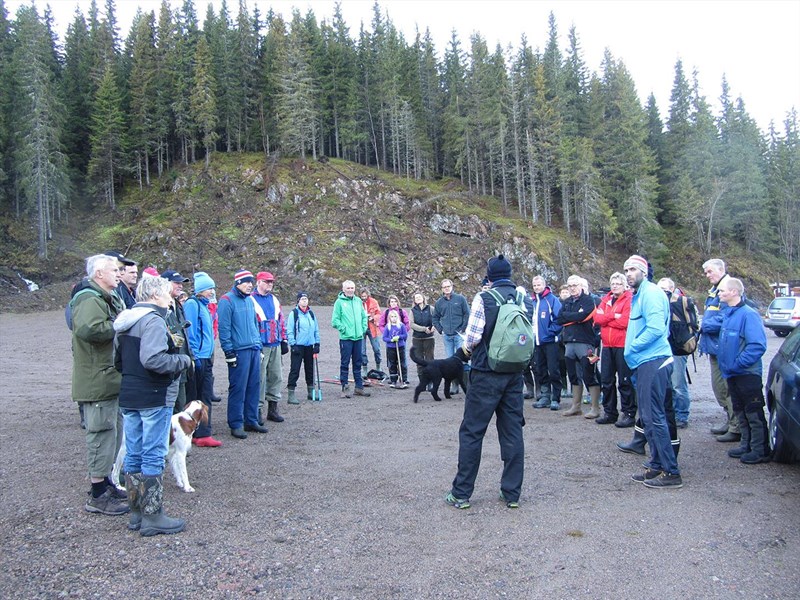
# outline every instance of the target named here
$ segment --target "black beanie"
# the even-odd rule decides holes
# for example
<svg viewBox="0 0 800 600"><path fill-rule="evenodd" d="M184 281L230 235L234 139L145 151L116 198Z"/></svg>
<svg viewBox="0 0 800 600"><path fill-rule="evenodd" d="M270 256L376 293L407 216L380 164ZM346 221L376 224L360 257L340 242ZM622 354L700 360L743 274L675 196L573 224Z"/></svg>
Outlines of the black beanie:
<svg viewBox="0 0 800 600"><path fill-rule="evenodd" d="M504 255L501 254L496 257L489 259L487 269L487 279L492 282L502 279L510 279L512 272L512 268L510 263L505 259Z"/></svg>

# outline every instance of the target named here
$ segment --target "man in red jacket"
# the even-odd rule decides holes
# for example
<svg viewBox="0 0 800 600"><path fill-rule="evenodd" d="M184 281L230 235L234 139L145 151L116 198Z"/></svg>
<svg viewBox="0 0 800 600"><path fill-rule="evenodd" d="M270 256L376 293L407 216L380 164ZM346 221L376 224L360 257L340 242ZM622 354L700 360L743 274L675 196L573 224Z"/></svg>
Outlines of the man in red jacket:
<svg viewBox="0 0 800 600"><path fill-rule="evenodd" d="M603 395L603 405L604 415L595 421L599 424L614 424L621 428L633 426L635 421L636 401L631 379L631 371L624 359L623 354L631 307L632 292L627 287L625 275L616 271L610 278L609 282L611 291L603 298L595 311L594 323L600 326L602 346L601 361L601 384ZM621 416L617 408L617 387L621 401Z"/></svg>

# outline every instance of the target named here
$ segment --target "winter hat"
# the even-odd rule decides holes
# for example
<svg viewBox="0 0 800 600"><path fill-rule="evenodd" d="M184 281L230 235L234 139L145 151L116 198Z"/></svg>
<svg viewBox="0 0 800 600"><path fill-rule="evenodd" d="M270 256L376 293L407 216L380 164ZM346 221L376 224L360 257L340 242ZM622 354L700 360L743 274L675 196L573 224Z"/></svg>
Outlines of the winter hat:
<svg viewBox="0 0 800 600"><path fill-rule="evenodd" d="M155 267L149 266L143 270L143 274L149 275L150 276L159 277L160 275L158 271Z"/></svg>
<svg viewBox="0 0 800 600"><path fill-rule="evenodd" d="M249 270L244 269L237 272L234 277L234 284L237 286L243 283L248 282L255 283L255 279L252 274Z"/></svg>
<svg viewBox="0 0 800 600"><path fill-rule="evenodd" d="M261 281L274 282L275 280L274 276L272 273L263 271L258 273L256 279L257 281Z"/></svg>
<svg viewBox="0 0 800 600"><path fill-rule="evenodd" d="M308 294L304 291L300 291L297 293L296 300L298 302L304 297L308 298Z"/></svg>
<svg viewBox="0 0 800 600"><path fill-rule="evenodd" d="M498 256L489 259L487 269L486 277L491 283L502 279L510 279L512 272L512 268L510 262L506 260L503 254L499 254Z"/></svg>
<svg viewBox="0 0 800 600"><path fill-rule="evenodd" d="M194 275L194 289L195 293L199 293L216 287L215 283L211 277L207 273L203 272L196 272Z"/></svg>
<svg viewBox="0 0 800 600"><path fill-rule="evenodd" d="M632 255L625 261L624 266L624 270L632 267L636 268L640 270L647 276L648 270L648 264L646 259L639 255Z"/></svg>

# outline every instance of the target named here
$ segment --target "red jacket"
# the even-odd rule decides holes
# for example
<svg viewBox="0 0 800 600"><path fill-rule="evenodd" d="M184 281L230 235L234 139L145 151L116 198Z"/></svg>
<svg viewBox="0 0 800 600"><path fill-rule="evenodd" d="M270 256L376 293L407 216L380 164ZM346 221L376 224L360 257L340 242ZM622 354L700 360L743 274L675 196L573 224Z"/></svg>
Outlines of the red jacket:
<svg viewBox="0 0 800 600"><path fill-rule="evenodd" d="M380 333L378 323L381 313L379 305L376 299L371 296L369 296L366 301L361 300L368 318L368 326L370 334L373 338L380 338Z"/></svg>
<svg viewBox="0 0 800 600"><path fill-rule="evenodd" d="M610 348L624 348L627 329L631 312L632 290L626 290L612 305L613 293L609 292L600 302L595 311L594 323L600 326L602 346Z"/></svg>

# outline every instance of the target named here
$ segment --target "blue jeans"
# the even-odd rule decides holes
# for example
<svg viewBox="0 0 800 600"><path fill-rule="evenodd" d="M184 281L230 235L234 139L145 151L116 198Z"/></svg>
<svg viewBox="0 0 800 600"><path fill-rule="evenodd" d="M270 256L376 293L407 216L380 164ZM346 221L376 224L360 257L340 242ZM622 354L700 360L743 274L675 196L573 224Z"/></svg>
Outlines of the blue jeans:
<svg viewBox="0 0 800 600"><path fill-rule="evenodd" d="M675 413L675 418L677 422L688 422L690 406L690 398L686 373L688 356L674 356L673 370L671 379L673 390L673 402Z"/></svg>
<svg viewBox="0 0 800 600"><path fill-rule="evenodd" d="M363 381L361 371L361 367L363 339L353 340L340 339L340 381L342 386L348 385L349 381L349 371L351 360L352 362L353 372L356 388L363 388Z"/></svg>
<svg viewBox="0 0 800 600"><path fill-rule="evenodd" d="M362 346L362 367L368 367L368 347L366 342L368 340L372 348L376 365L376 369L380 369L381 359L381 350L380 337L373 337L368 330L364 338Z"/></svg>
<svg viewBox="0 0 800 600"><path fill-rule="evenodd" d="M446 358L453 356L458 348L462 346L464 339L460 334L446 334L442 333L443 342ZM463 365L463 371L469 371L471 368L468 362Z"/></svg>
<svg viewBox="0 0 800 600"><path fill-rule="evenodd" d="M123 427L125 436L126 452L124 463L124 472L129 473L141 473L147 477L160 475L164 469L166 456L168 451L170 422L173 412L172 407L163 407L138 410L123 408Z"/></svg>
<svg viewBox="0 0 800 600"><path fill-rule="evenodd" d="M260 349L237 350L237 367L228 367L229 386L227 416L230 430L242 428L244 424L253 425L258 425L258 416L260 388L260 370L261 354Z"/></svg>
<svg viewBox="0 0 800 600"><path fill-rule="evenodd" d="M662 366L666 358L659 358L641 364L635 371L635 386L640 416L644 425L644 431L651 453L651 459L648 464L649 468L673 474L679 474L680 472L672 445L667 419L665 404L671 376L673 364Z"/></svg>

